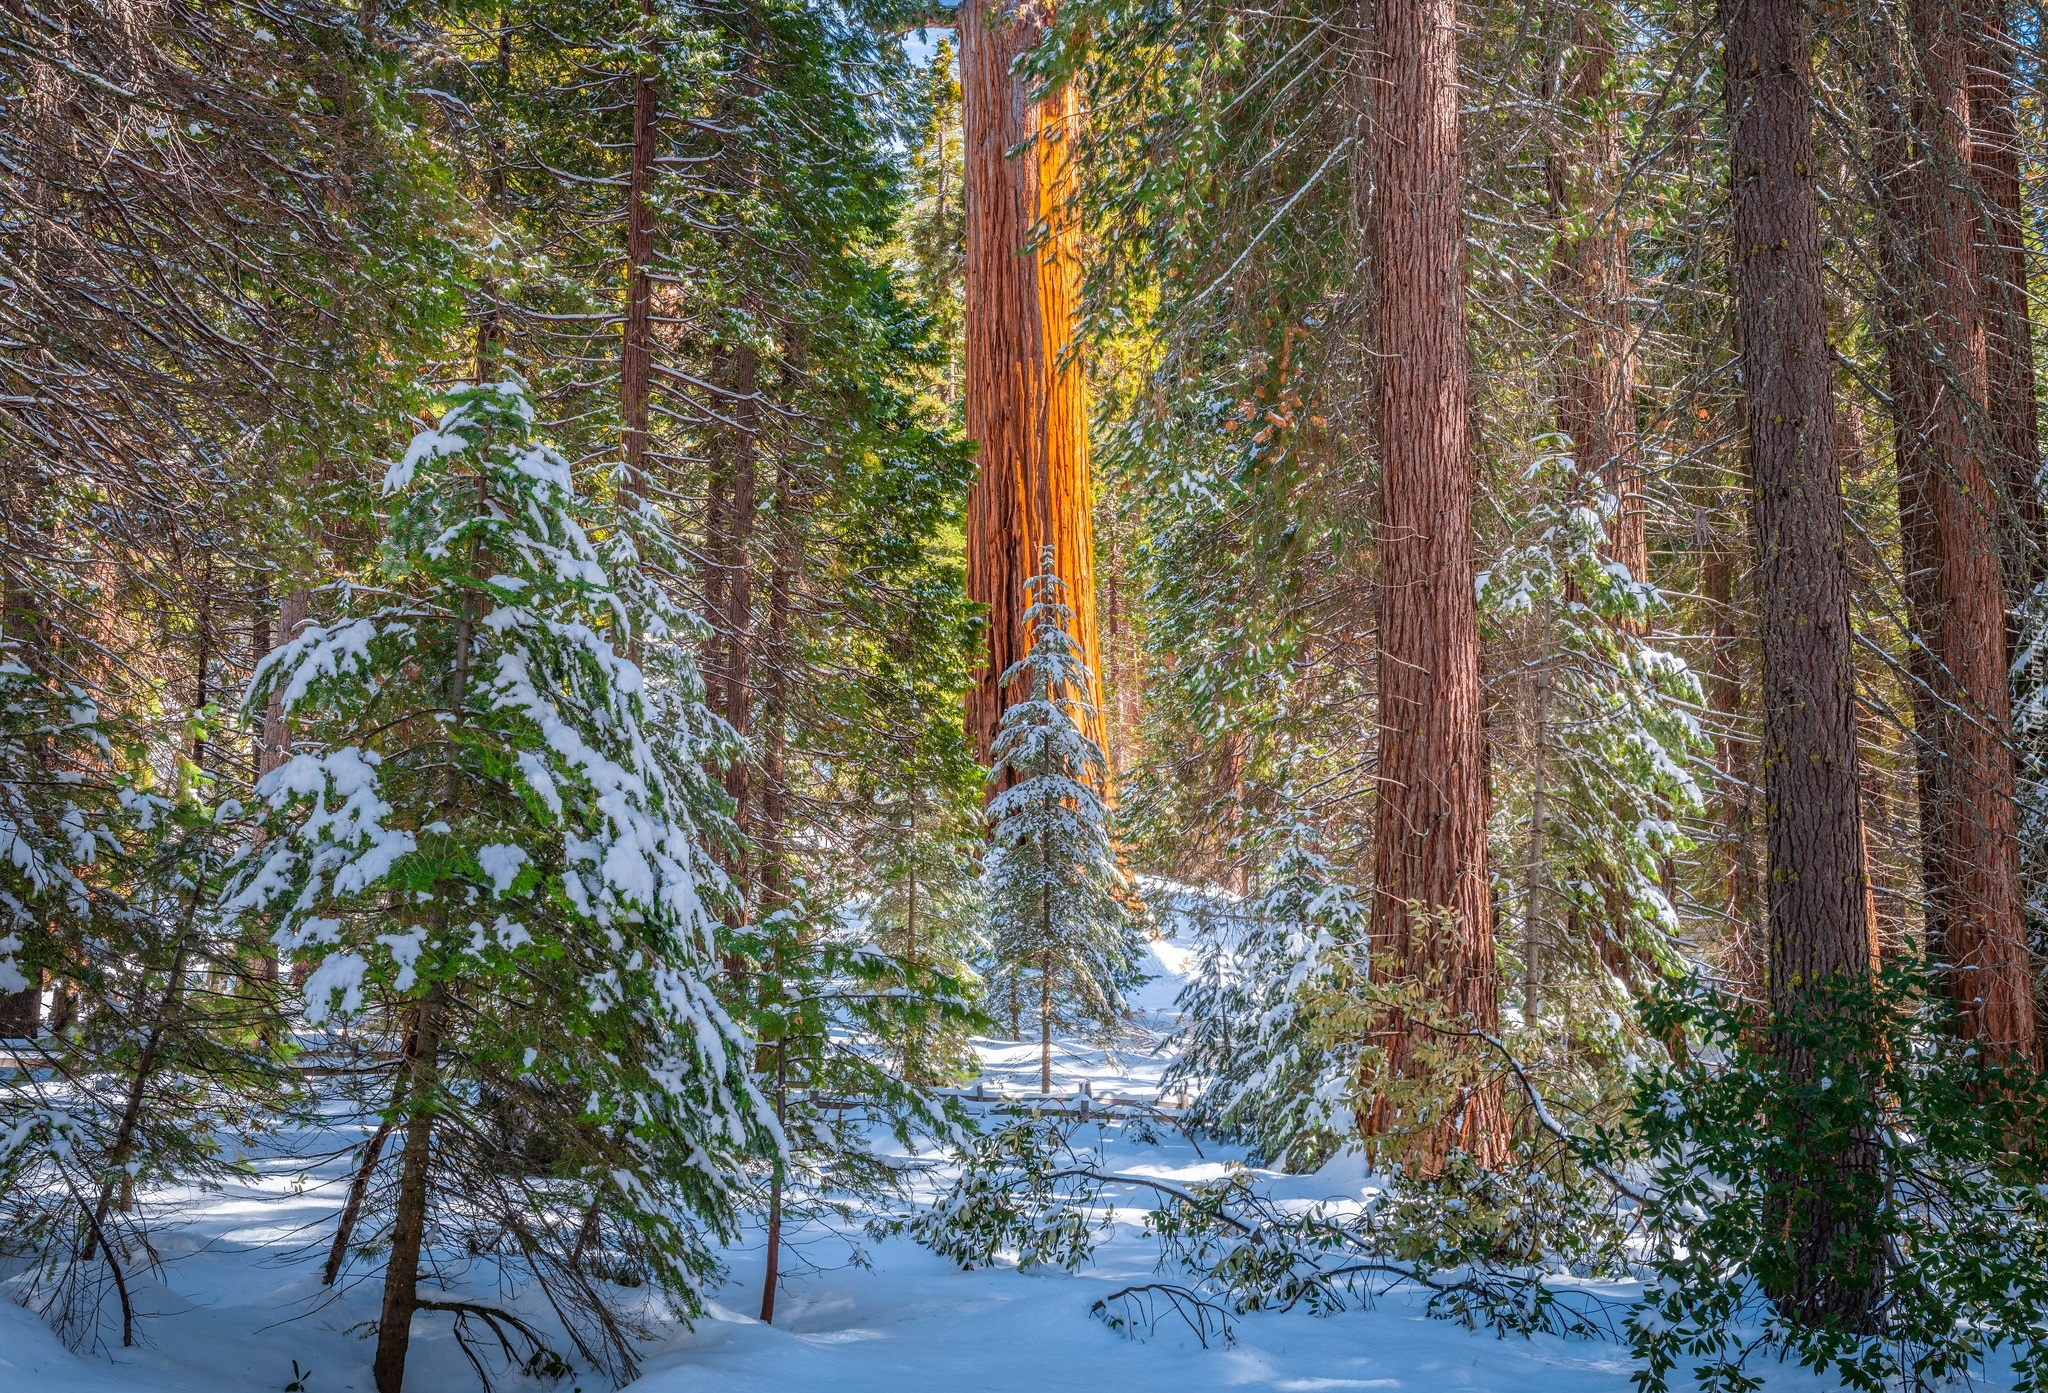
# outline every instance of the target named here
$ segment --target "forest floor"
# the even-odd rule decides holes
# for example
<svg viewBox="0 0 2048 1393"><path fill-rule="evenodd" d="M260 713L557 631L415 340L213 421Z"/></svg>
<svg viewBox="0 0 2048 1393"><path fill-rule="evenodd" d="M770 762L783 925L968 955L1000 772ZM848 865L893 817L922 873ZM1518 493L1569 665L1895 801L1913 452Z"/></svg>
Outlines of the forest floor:
<svg viewBox="0 0 2048 1393"><path fill-rule="evenodd" d="M659 1325L632 1393L924 1393L1048 1393L1099 1388L1125 1393L1204 1393L1208 1390L1494 1390L1498 1393L1629 1393L1631 1364L1624 1346L1584 1340L1501 1338L1425 1317L1419 1300L1391 1292L1365 1309L1329 1315L1262 1313L1235 1320L1232 1340L1203 1342L1171 1317L1141 1338L1128 1338L1089 1314L1095 1300L1156 1273L1157 1243L1143 1232L1144 1195L1134 1190L1093 1262L1072 1274L1001 1267L966 1273L903 1236L874 1241L857 1231L814 1227L791 1234L774 1325L757 1321L764 1261L760 1237L726 1254L731 1272L694 1331ZM130 1282L140 1319L136 1348L73 1354L29 1311L0 1300L0 1389L7 1393L275 1393L298 1380L305 1393L369 1390L376 1286L369 1281L335 1292L318 1284L345 1157L314 1167L290 1158L261 1163L257 1179L222 1191L168 1196L158 1271ZM1140 990L1133 1039L1118 1059L1063 1043L1056 1059L1055 1090L1071 1094L1086 1080L1096 1097L1153 1097L1167 1061L1156 1048L1171 1026L1183 950L1170 941L1154 945L1154 979ZM1187 1183L1219 1176L1234 1155L1160 1127L1150 1145L1105 1128L1102 1162L1116 1171ZM414 1393L465 1393L480 1386L441 1316L417 1322L406 1387ZM987 1085L1025 1092L1037 1086L1037 1048L982 1040ZM1270 1178L1278 1192L1304 1200L1356 1192L1363 1176L1341 1161L1314 1176ZM1768 1383L1773 1393L1800 1393L1833 1385L1778 1367ZM555 1386L559 1393L599 1393L606 1380L583 1374ZM548 1386L493 1369L500 1390Z"/></svg>

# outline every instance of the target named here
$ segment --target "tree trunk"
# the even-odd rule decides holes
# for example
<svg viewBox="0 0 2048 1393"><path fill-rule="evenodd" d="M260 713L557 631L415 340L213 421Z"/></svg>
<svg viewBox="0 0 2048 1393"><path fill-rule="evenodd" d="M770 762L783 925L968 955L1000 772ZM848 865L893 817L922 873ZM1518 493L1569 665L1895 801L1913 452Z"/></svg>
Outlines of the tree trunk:
<svg viewBox="0 0 2048 1393"><path fill-rule="evenodd" d="M622 337L620 382L626 490L641 497L645 487L652 363L652 283L650 271L653 254L654 224L651 197L657 151L658 91L653 76L639 72L632 80L632 137L629 162L627 213L627 305ZM652 0L642 0L642 16L652 19ZM652 39L645 39L642 51L651 52Z"/></svg>
<svg viewBox="0 0 2048 1393"><path fill-rule="evenodd" d="M283 706L281 693L273 690L265 702L257 761L258 779L280 768L291 757L291 732ZM280 603L278 618L278 642L282 644L298 637L310 617L310 593L305 587L298 587L289 592ZM274 986L279 978L279 960L274 946L258 952L255 968L256 978L266 986ZM268 1042L270 1027L265 1026L264 1037Z"/></svg>
<svg viewBox="0 0 2048 1393"><path fill-rule="evenodd" d="M1913 0L1908 11L1914 51L1911 140L1897 125L1897 96L1874 104L1882 114L1875 147L1889 220L1884 245L1893 306L1885 338L1895 393L1901 525L1907 593L1915 628L1916 736L1921 776L1923 873L1930 953L1948 968L1950 989L1970 1035L1999 1056L2031 1054L2034 1029L2031 972L2020 889L2015 775L2011 752L2006 618L1991 480L2001 447L1986 428L1986 360L1970 167L1969 92L1959 17L1941 0Z"/></svg>
<svg viewBox="0 0 2048 1393"><path fill-rule="evenodd" d="M969 699L969 725L980 759L986 765L1002 714L1017 697L1001 687L1001 675L1028 653L1024 585L1038 569L1040 548L1051 544L1074 616L1071 628L1092 676L1084 732L1103 744L1086 385L1075 332L1080 286L1078 232L1070 211L1069 143L1082 129L1077 94L1067 85L1032 103L1012 64L1044 31L1035 12L1000 1L968 0L959 10L966 179L965 352L967 432L980 446L980 475L969 499L968 595L988 607L985 661ZM1045 227L1044 243L1031 251L1033 227ZM1029 140L1033 145L1012 159L1006 153Z"/></svg>
<svg viewBox="0 0 2048 1393"><path fill-rule="evenodd" d="M1454 0L1386 0L1376 7L1371 89L1374 173L1370 242L1376 300L1376 389L1381 453L1378 799L1370 972L1375 983L1418 983L1448 1028L1493 1031L1498 1027L1499 969L1495 954L1486 839L1488 801L1480 692L1469 437L1470 385L1465 341L1457 16ZM1470 1046L1456 1052L1472 1064L1444 1083L1458 1091L1457 1101L1420 1129L1381 1094L1362 1118L1366 1138L1406 1132L1398 1147L1423 1175L1440 1171L1450 1151L1460 1149L1490 1168L1506 1161L1509 1138L1500 1087ZM1373 1030L1386 1078L1414 1079L1432 1035L1425 1023L1391 1011Z"/></svg>
<svg viewBox="0 0 2048 1393"><path fill-rule="evenodd" d="M1769 991L1772 1011L1781 1017L1808 1007L1818 989L1868 974L1874 953L1865 904L1844 514L1835 449L1832 372L1825 322L1806 19L1800 0L1725 0L1722 8L1733 194L1733 263L1754 492L1763 726L1762 773L1769 859ZM1772 1298L1792 1320L1840 1319L1853 1328L1867 1328L1880 1288L1862 1273L1853 1223L1811 1199L1793 1199L1778 1216L1801 1255L1802 1274ZM1874 1165L1874 1148L1856 1143L1831 1163L1844 1174ZM1810 1077L1814 1062L1774 1034L1795 1078Z"/></svg>
<svg viewBox="0 0 2048 1393"><path fill-rule="evenodd" d="M1551 284L1567 322L1559 346L1558 418L1560 430L1569 437L1583 478L1597 478L1619 506L1608 525L1608 553L1640 583L1648 574L1642 467L1636 441L1634 335L1629 300L1631 281L1627 230L1613 202L1621 187L1620 137L1612 85L1613 51L1604 28L1610 17L1603 6L1573 8L1569 56L1558 95L1565 119L1578 126L1545 161L1552 213L1559 226L1559 247L1552 261Z"/></svg>
<svg viewBox="0 0 2048 1393"><path fill-rule="evenodd" d="M1730 974L1744 994L1761 999L1766 985L1767 935L1759 932L1761 896L1752 851L1755 812L1753 747L1739 727L1744 703L1746 676L1739 629L1740 610L1736 590L1736 557L1716 518L1696 514L1695 531L1702 555L1702 585L1711 610L1705 690L1714 719L1716 765L1722 786L1716 805L1722 843L1723 911L1734 930Z"/></svg>
<svg viewBox="0 0 2048 1393"><path fill-rule="evenodd" d="M730 468L730 491L727 514L723 627L724 659L720 666L721 689L717 710L739 736L750 734L753 691L753 538L758 501L757 478L759 419L759 352L750 344L735 350L732 417L737 425ZM748 762L737 759L727 772L726 784L736 803L735 817L743 829L750 828Z"/></svg>
<svg viewBox="0 0 2048 1393"><path fill-rule="evenodd" d="M1053 1011L1052 970L1049 964L1041 971L1041 1079L1040 1094L1050 1095L1052 1087L1051 1052Z"/></svg>
<svg viewBox="0 0 2048 1393"><path fill-rule="evenodd" d="M782 1163L778 1159L771 1181L770 1199L767 1225L765 1274L760 1319L765 1324L772 1324L779 1280L779 1258L782 1239L785 1174ZM775 1078L777 1124L785 1122L788 1090L786 1045L779 1045Z"/></svg>
<svg viewBox="0 0 2048 1393"><path fill-rule="evenodd" d="M345 1261L352 1236L371 1182L392 1128L391 1118L384 1118L368 1141L337 1221L337 1228L323 1272L322 1285L331 1286L335 1282Z"/></svg>
<svg viewBox="0 0 2048 1393"><path fill-rule="evenodd" d="M2037 485L2040 443L2019 161L2020 147L2012 77L2015 54L2004 0L1977 0L1965 8L1962 26L1969 85L1970 163L1978 194L1979 291L1985 338L1988 417L1999 455L1989 472L2000 495L2007 608L2016 611L2048 573L2048 526Z"/></svg>
<svg viewBox="0 0 2048 1393"><path fill-rule="evenodd" d="M1523 1013L1525 1029L1534 1030L1540 1022L1542 975L1540 900L1544 882L1547 750L1550 686L1548 671L1540 675L1534 705L1534 749L1531 808L1524 901L1523 938Z"/></svg>
<svg viewBox="0 0 2048 1393"><path fill-rule="evenodd" d="M417 1282L429 1201L430 1152L437 1101L437 1062L447 990L437 984L422 999L412 1040L407 1087L408 1114L390 1254L388 1259L373 1370L378 1393L401 1393L412 1318L418 1304Z"/></svg>

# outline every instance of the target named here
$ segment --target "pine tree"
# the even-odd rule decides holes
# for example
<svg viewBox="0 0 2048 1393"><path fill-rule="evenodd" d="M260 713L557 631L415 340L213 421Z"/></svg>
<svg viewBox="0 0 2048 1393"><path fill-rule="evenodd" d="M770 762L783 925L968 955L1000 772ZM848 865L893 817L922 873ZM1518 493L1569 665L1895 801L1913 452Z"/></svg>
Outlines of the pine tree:
<svg viewBox="0 0 2048 1393"><path fill-rule="evenodd" d="M514 378L453 393L436 428L421 432L384 477L391 507L378 583L328 591L332 611L269 656L249 691L252 712L276 692L301 733L297 753L258 785L270 831L240 877L234 907L276 915L276 943L303 971L307 1025L346 1023L399 1055L383 1076L385 1136L399 1140L389 1221L359 1232L359 1249L386 1252L376 1369L379 1390L398 1393L414 1311L447 1311L465 1339L471 1320L519 1332L539 1366L559 1359L518 1316L454 1292L422 1292L430 1254L467 1251L540 1281L584 1359L622 1376L634 1360L605 1279L651 1278L687 1319L714 1264L708 1239L732 1236L743 1162L777 1151L775 1120L747 1074L747 1042L712 995L714 904L723 887L705 845L726 832L721 798L701 766L716 753L687 657L673 659L664 688L650 688L626 653L640 619L589 537L606 516L577 499L566 461L535 436L525 386Z"/></svg>
<svg viewBox="0 0 2048 1393"><path fill-rule="evenodd" d="M1051 1090L1051 1039L1056 1028L1081 1028L1107 1043L1118 1035L1121 991L1134 980L1140 949L1125 897L1127 887L1108 835L1108 812L1100 790L1107 774L1103 753L1082 725L1091 674L1067 626L1072 619L1049 547L1028 586L1031 602L1022 619L1033 640L1028 654L1004 674L1004 684L1022 692L1006 709L993 748L989 787L999 789L985 812L992 833L982 877L991 931L992 991L1019 1003L1040 1026L1040 1091Z"/></svg>

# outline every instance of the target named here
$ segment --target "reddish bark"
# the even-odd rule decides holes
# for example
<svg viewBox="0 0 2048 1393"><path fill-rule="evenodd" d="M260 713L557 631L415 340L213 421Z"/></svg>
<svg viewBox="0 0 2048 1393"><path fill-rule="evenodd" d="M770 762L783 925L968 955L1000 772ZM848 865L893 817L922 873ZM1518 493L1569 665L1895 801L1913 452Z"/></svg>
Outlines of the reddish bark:
<svg viewBox="0 0 2048 1393"><path fill-rule="evenodd" d="M1969 87L1970 163L1978 194L1979 290L1984 321L1988 416L2001 454L1989 473L2001 493L2007 608L2015 609L2048 574L2048 528L2037 483L2040 444L2019 163L2020 149L2011 70L2015 56L2004 0L1978 0L1966 7L1962 26Z"/></svg>
<svg viewBox="0 0 2048 1393"><path fill-rule="evenodd" d="M1070 210L1070 144L1082 130L1076 94L1065 85L1032 102L1012 64L1044 31L1047 14L1030 0L1024 6L968 0L959 10L966 180L965 287L965 394L968 435L980 446L980 475L969 500L967 585L970 597L988 606L986 658L969 699L968 727L985 764L1003 711L1018 695L1001 687L1001 674L1027 653L1024 582L1037 571L1041 547L1051 544L1074 618L1071 629L1094 676L1087 733L1103 742L1086 383L1075 332L1080 286L1078 236Z"/></svg>
<svg viewBox="0 0 2048 1393"><path fill-rule="evenodd" d="M1488 810L1474 572L1469 370L1466 356L1458 59L1455 0L1388 0L1376 8L1371 92L1375 197L1369 231L1377 305L1376 392L1382 459L1379 613L1379 758L1371 969L1375 982L1410 984L1424 995L1443 1028L1492 1031L1498 1024L1499 973L1494 950L1485 829ZM1507 1159L1508 1135L1500 1083L1485 1077L1473 1051L1456 1050L1475 1064L1444 1081L1458 1096L1428 1122L1401 1115L1396 1091L1382 1090L1361 1120L1367 1138L1392 1135L1410 1163L1425 1175L1440 1170L1449 1151L1459 1148L1489 1167ZM1384 1080L1414 1080L1445 1041L1421 1021L1395 1010L1374 1026Z"/></svg>
<svg viewBox="0 0 2048 1393"><path fill-rule="evenodd" d="M658 93L653 76L641 72L632 79L633 123L628 175L627 226L627 302L621 349L621 397L625 486L629 493L642 494L645 486L645 459L649 436L649 410L652 355L652 283L650 272L653 257L654 225L651 198L657 150ZM642 0L642 14L652 16L651 0Z"/></svg>
<svg viewBox="0 0 2048 1393"><path fill-rule="evenodd" d="M1890 218L1885 247L1895 306L1886 337L1897 408L1897 449L1906 589L1916 632L1916 735L1920 762L1923 868L1930 952L1944 964L1966 1031L1997 1054L2031 1053L2034 1029L2031 972L2019 881L2015 772L2011 752L2006 618L1992 483L2001 446L1984 429L1988 382L1970 156L1969 86L1960 18L1940 0L1914 0L1908 12L1915 59L1910 140L1884 101L1876 150Z"/></svg>

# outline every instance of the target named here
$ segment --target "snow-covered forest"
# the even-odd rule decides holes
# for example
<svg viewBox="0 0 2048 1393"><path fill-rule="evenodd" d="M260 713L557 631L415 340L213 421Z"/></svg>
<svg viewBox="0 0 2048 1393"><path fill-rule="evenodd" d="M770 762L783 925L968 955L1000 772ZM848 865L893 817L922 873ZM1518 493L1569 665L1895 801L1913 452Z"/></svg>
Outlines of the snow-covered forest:
<svg viewBox="0 0 2048 1393"><path fill-rule="evenodd" d="M2048 11L2028 0L62 0L0 4L0 1388L64 1393L1044 1389L2044 1390L2048 1380L2048 558L2034 286L2048 292Z"/></svg>

